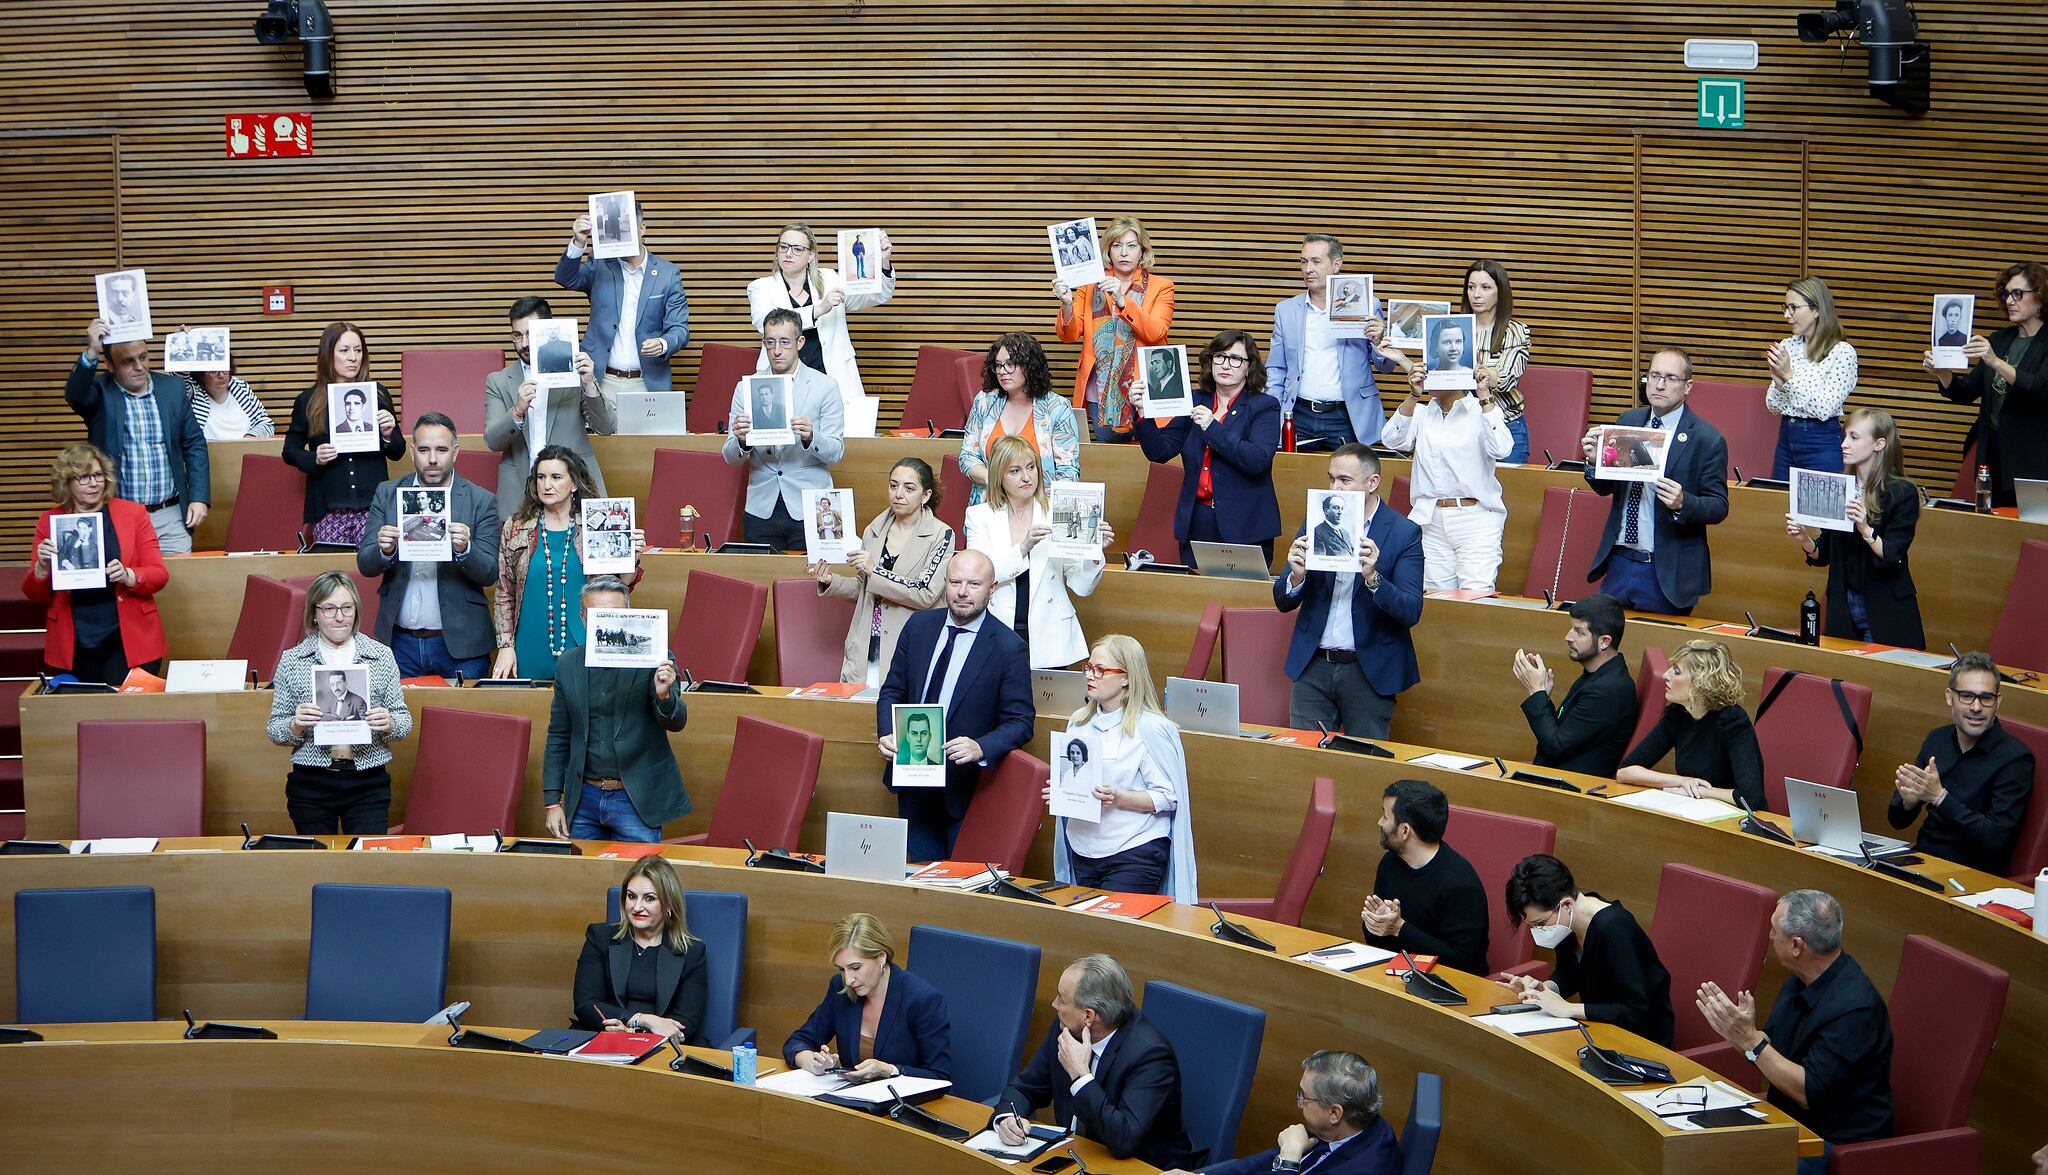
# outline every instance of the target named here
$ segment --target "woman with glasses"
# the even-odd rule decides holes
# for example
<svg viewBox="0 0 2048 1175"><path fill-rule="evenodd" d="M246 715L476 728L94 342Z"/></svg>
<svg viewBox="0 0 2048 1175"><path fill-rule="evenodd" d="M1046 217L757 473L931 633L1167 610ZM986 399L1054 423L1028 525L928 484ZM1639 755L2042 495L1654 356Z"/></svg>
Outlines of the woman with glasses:
<svg viewBox="0 0 2048 1175"><path fill-rule="evenodd" d="M1184 478L1175 508L1175 530L1181 563L1193 566L1192 541L1260 545L1270 567L1274 540L1282 526L1271 471L1282 428L1279 400L1263 394L1267 374L1256 343L1247 331L1232 329L1217 334L1199 354L1198 389L1191 414L1160 426L1144 415L1141 391L1136 434L1147 459L1163 465L1179 456Z"/></svg>
<svg viewBox="0 0 2048 1175"><path fill-rule="evenodd" d="M168 647L153 596L167 584L168 574L148 511L137 503L115 497L117 478L113 461L96 446L81 442L65 448L51 464L50 485L56 508L39 516L34 536L33 558L22 587L27 600L45 605L44 662L53 673L68 673L80 681L119 686L135 666L155 673ZM90 565L104 559L106 583L101 587L55 590L53 573L58 566ZM55 532L57 515L95 515L99 520L97 540L89 529L68 524L61 540Z"/></svg>
<svg viewBox="0 0 2048 1175"><path fill-rule="evenodd" d="M1936 367L1932 350L1923 355L1923 369L1935 378L1940 394L1953 402L1980 406L1972 432L1976 448L1976 465L1989 468L1994 506L2015 505L2014 478L2048 479L2048 345L2037 338L2043 323L2044 299L2048 299L2048 267L2036 262L2018 262L2003 270L1995 283L1994 297L2003 307L2009 323L1989 337L1975 336L1964 347L1970 368L1963 373Z"/></svg>
<svg viewBox="0 0 2048 1175"><path fill-rule="evenodd" d="M1836 473L1842 471L1842 407L1856 387L1858 374L1856 350L1845 340L1831 291L1823 280L1807 275L1788 284L1782 313L1793 334L1767 348L1765 357L1771 378L1766 394L1766 408L1782 417L1771 477L1785 479L1793 467Z"/></svg>
<svg viewBox="0 0 2048 1175"><path fill-rule="evenodd" d="M1028 642L1032 668L1064 668L1083 658L1088 648L1071 597L1091 595L1100 581L1105 562L1053 556L1051 526L1038 452L1022 436L999 437L991 450L990 467L1001 471L997 491L988 501L969 506L963 519L967 547L987 554L997 581L988 609ZM1114 531L1106 521L1099 524L1097 539L1106 548L1114 542Z"/></svg>
<svg viewBox="0 0 2048 1175"><path fill-rule="evenodd" d="M867 293L849 294L839 273L818 264L816 237L809 226L799 222L785 225L778 236L774 271L750 282L747 288L750 317L757 333L763 331L767 312L781 307L797 312L803 325L798 358L803 365L834 378L851 420L867 420L872 416L857 416L853 405L867 403L847 323L848 313L884 304L892 298L897 284L892 265L892 247L886 233L881 234L879 246L880 289ZM765 346L757 362L757 372L771 370Z"/></svg>
<svg viewBox="0 0 2048 1175"><path fill-rule="evenodd" d="M1078 421L1066 399L1052 395L1052 379L1046 356L1034 335L1015 331L1000 337L987 349L982 370L982 391L977 393L967 417L958 463L970 486L969 506L983 501L988 494L991 447L1003 436L1022 437L1039 455L1041 468L1051 469L1051 481L1071 481L1080 479Z"/></svg>
<svg viewBox="0 0 2048 1175"><path fill-rule="evenodd" d="M368 381L369 360L365 336L354 324L337 321L326 326L319 343L316 382L295 399L280 455L307 476L302 520L311 527L313 541L359 546L376 487L389 477L387 459L398 459L406 454L406 436L398 428L390 392L377 383L374 410L379 449L366 452L339 452L328 433L330 385Z"/></svg>
<svg viewBox="0 0 2048 1175"><path fill-rule="evenodd" d="M279 658L273 682L274 695L267 730L272 743L293 748L286 786L287 807L297 834L384 834L389 828L391 789L389 744L407 737L412 726L393 654L387 646L359 632L360 602L354 583L345 572L330 570L319 575L308 590L304 621L311 634ZM366 665L369 692L363 718L370 735L366 743L320 743L316 727L326 719L314 699L313 679L317 671Z"/></svg>
<svg viewBox="0 0 2048 1175"><path fill-rule="evenodd" d="M1495 589L1507 510L1494 466L1510 456L1514 443L1502 405L1488 393L1498 381L1482 377L1474 393L1448 389L1424 394L1424 370L1418 364L1409 370L1411 393L1383 429L1382 443L1413 458L1410 518L1421 528L1426 590L1458 589L1490 593Z"/></svg>
<svg viewBox="0 0 2048 1175"><path fill-rule="evenodd" d="M1707 639L1688 640L1672 653L1664 678L1667 703L1660 721L1623 757L1615 778L1621 783L1674 791L1692 797L1708 797L1732 804L1742 802L1758 812L1767 809L1763 759L1751 719L1742 706L1744 690L1741 668L1725 645ZM1667 754L1675 752L1675 774L1656 769Z"/></svg>
<svg viewBox="0 0 2048 1175"><path fill-rule="evenodd" d="M1787 534L1800 543L1809 565L1827 568L1825 635L1915 649L1924 647L1925 640L1915 587L1907 561L1920 510L1920 490L1904 476L1897 427L1892 417L1882 410L1860 409L1849 416L1840 448L1844 465L1857 481L1845 508L1852 531L1809 530L1787 514Z"/></svg>
<svg viewBox="0 0 2048 1175"><path fill-rule="evenodd" d="M1106 276L1103 281L1076 291L1055 279L1052 289L1060 304L1055 333L1062 342L1080 343L1073 407L1085 409L1095 442L1130 442L1137 421L1135 392L1144 383L1136 368L1137 348L1166 344L1173 314L1174 282L1152 272L1154 256L1147 231L1136 217L1117 216L1103 234Z"/></svg>
<svg viewBox="0 0 2048 1175"><path fill-rule="evenodd" d="M583 645L585 636L580 596L583 585L581 499L602 494L581 457L567 447L551 445L541 450L528 476L520 510L503 523L499 549L499 576L492 602L497 649L492 668L492 677L553 680L557 659L570 648ZM637 584L643 573L638 561L646 545L644 528L632 531L634 571L620 577L629 587Z"/></svg>
<svg viewBox="0 0 2048 1175"><path fill-rule="evenodd" d="M1511 978L1508 984L1528 1003L1561 1018L1614 1024L1667 1048L1672 1046L1675 1024L1670 997L1670 975L1640 923L1622 905L1579 890L1569 869L1553 855L1533 854L1518 862L1505 885L1505 902L1510 924L1529 927L1537 945L1556 952L1554 978L1543 982L1524 975Z"/></svg>
<svg viewBox="0 0 2048 1175"><path fill-rule="evenodd" d="M1062 817L1055 822L1054 877L1063 883L1125 893L1166 894L1179 903L1198 904L1197 879L1186 765L1179 728L1164 715L1142 645L1127 635L1111 634L1096 642L1085 668L1086 702L1069 719L1066 733L1086 740L1091 749L1086 761L1097 766L1093 796L1101 807L1095 820Z"/></svg>

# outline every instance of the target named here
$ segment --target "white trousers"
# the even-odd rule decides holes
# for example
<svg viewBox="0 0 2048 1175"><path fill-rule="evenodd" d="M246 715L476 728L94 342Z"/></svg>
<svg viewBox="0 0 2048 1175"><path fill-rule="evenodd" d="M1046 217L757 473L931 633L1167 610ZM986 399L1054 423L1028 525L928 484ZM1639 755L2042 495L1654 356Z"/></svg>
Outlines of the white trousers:
<svg viewBox="0 0 2048 1175"><path fill-rule="evenodd" d="M1462 589L1481 591L1495 591L1497 574L1502 558L1502 538L1506 515L1480 506L1438 507L1429 521L1421 525L1421 539L1425 562L1424 590Z"/></svg>

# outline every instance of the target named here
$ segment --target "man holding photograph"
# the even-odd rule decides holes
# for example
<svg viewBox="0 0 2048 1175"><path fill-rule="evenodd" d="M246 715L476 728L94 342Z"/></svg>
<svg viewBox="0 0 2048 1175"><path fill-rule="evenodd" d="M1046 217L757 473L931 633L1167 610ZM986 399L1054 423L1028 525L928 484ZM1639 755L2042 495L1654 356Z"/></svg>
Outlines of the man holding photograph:
<svg viewBox="0 0 2048 1175"><path fill-rule="evenodd" d="M614 415L620 393L665 392L673 390L670 364L689 339L687 298L677 267L649 252L645 212L636 199L631 214L639 225L639 252L635 257L602 259L584 257L591 244L591 224L587 213L576 219L570 240L554 271L557 285L589 294L589 309L582 349L605 374L599 390Z"/></svg>
<svg viewBox="0 0 2048 1175"><path fill-rule="evenodd" d="M929 713L914 709L906 716L903 730L895 761L897 765L939 765L943 762L933 738L933 722Z"/></svg>
<svg viewBox="0 0 2048 1175"><path fill-rule="evenodd" d="M484 443L500 456L496 492L500 518L510 518L522 505L525 485L538 454L549 445L559 445L579 455L595 481L596 496L606 496L603 477L589 439L591 435L610 436L617 430L614 405L601 394L592 357L579 350L574 361L580 381L579 389L540 389L533 377L530 337L533 322L554 318L547 300L529 295L514 302L509 312L514 357L501 370L486 376Z"/></svg>
<svg viewBox="0 0 2048 1175"><path fill-rule="evenodd" d="M480 679L489 674L489 657L496 642L494 624L482 591L497 582L500 521L496 496L461 477L455 470L459 444L454 422L444 414L429 411L417 420L411 438L414 473L382 483L374 493L369 518L357 549L358 567L363 575L381 577L374 631L376 638L391 647L401 679L422 676ZM400 561L397 498L401 487L449 487L448 529L453 562Z"/></svg>
<svg viewBox="0 0 2048 1175"><path fill-rule="evenodd" d="M804 551L804 494L831 488L831 467L844 456L844 407L836 380L799 362L803 337L802 318L793 310L778 307L764 317L763 340L772 374L792 376L793 394L788 428L796 434L796 444L758 447L747 444L760 414L747 393L752 376L742 377L732 393L728 434L721 451L727 465L748 465L748 485L742 537L749 543L764 543L778 551Z"/></svg>
<svg viewBox="0 0 2048 1175"><path fill-rule="evenodd" d="M185 386L178 378L150 371L148 341L107 344L108 322L95 318L87 328L88 345L74 364L65 384L65 401L84 421L89 442L114 459L119 471L118 494L148 510L162 554L187 554L193 550L192 532L207 518L210 500L210 467L204 430L188 407Z"/></svg>
<svg viewBox="0 0 2048 1175"><path fill-rule="evenodd" d="M1368 324L1368 338L1336 338L1331 335L1326 294L1328 277L1341 271L1344 249L1338 238L1323 232L1304 236L1299 259L1304 292L1276 305L1267 366L1267 393L1276 397L1293 420L1296 448L1315 440L1331 450L1354 441L1369 445L1379 442L1385 415L1373 374L1401 369L1406 364L1377 347L1378 326Z"/></svg>

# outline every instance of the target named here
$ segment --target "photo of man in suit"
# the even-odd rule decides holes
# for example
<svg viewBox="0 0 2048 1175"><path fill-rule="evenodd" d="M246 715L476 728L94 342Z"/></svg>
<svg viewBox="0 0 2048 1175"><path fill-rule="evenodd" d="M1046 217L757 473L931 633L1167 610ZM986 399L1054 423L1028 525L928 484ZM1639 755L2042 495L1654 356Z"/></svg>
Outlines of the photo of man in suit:
<svg viewBox="0 0 2048 1175"><path fill-rule="evenodd" d="M373 423L365 418L366 398L365 394L360 388L351 388L343 395L343 418L333 430L338 433L360 433L370 431L373 427Z"/></svg>
<svg viewBox="0 0 2048 1175"><path fill-rule="evenodd" d="M899 765L936 765L942 762L938 747L934 739L934 724L931 714L923 710L913 710L906 715L895 761Z"/></svg>
<svg viewBox="0 0 2048 1175"><path fill-rule="evenodd" d="M58 570L85 570L99 565L99 547L96 529L88 523L74 521L62 524L58 535L57 566Z"/></svg>
<svg viewBox="0 0 2048 1175"><path fill-rule="evenodd" d="M1336 494L1328 494L1322 497L1320 505L1324 520L1315 526L1313 540L1315 553L1319 555L1345 555L1353 552L1354 546L1344 525L1344 499Z"/></svg>
<svg viewBox="0 0 2048 1175"><path fill-rule="evenodd" d="M780 382L772 379L750 380L752 395L750 416L753 429L778 430L788 427L787 412L780 393L781 387Z"/></svg>
<svg viewBox="0 0 2048 1175"><path fill-rule="evenodd" d="M1168 401L1183 401L1188 396L1187 386L1182 374L1180 352L1174 347L1148 348L1146 393L1147 400Z"/></svg>
<svg viewBox="0 0 2048 1175"><path fill-rule="evenodd" d="M1968 343L1967 322L1969 308L1962 298L1951 298L1943 306L1941 312L1941 327L1934 344L1939 347L1963 347Z"/></svg>
<svg viewBox="0 0 2048 1175"><path fill-rule="evenodd" d="M366 721L369 707L364 695L351 689L349 683L350 674L339 669L316 674L315 703L321 712L323 722L347 722Z"/></svg>
<svg viewBox="0 0 2048 1175"><path fill-rule="evenodd" d="M107 280L107 306L110 324L118 326L139 321L143 314L141 297L137 281L133 275L125 272L111 275Z"/></svg>

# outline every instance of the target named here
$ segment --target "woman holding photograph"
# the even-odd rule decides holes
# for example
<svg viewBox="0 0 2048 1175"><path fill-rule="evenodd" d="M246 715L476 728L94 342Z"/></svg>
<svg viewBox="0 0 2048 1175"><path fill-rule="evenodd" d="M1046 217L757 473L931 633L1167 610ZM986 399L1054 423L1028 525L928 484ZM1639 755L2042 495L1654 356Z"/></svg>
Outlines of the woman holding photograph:
<svg viewBox="0 0 2048 1175"><path fill-rule="evenodd" d="M1733 804L1742 799L1757 812L1767 809L1763 761L1751 718L1742 706L1744 691L1741 668L1725 645L1707 639L1688 640L1672 653L1664 678L1667 703L1660 721L1623 757L1615 778L1621 783L1663 789L1694 797L1709 797ZM1675 749L1675 774L1654 769Z"/></svg>
<svg viewBox="0 0 2048 1175"><path fill-rule="evenodd" d="M497 649L491 671L492 678L554 679L556 659L569 648L583 645L585 636L580 596L583 584L581 502L585 496L602 496L582 458L570 448L551 444L541 450L526 481L520 509L503 524L499 549L499 575L493 601ZM632 530L633 572L620 577L631 587L641 579L640 557L646 545L644 528Z"/></svg>
<svg viewBox="0 0 2048 1175"><path fill-rule="evenodd" d="M1973 336L1965 345L1965 355L1971 366L1965 373L1935 367L1931 350L1923 356L1923 369L1936 379L1940 394L1954 403L1980 405L1973 431L1978 465L1989 468L1994 507L2015 506L2014 478L2048 479L2048 345L2038 339L2048 301L2048 267L2032 261L2013 264L1997 275L1993 300L2005 310L2009 324L1988 336Z"/></svg>
<svg viewBox="0 0 2048 1175"><path fill-rule="evenodd" d="M64 449L51 464L50 485L56 508L40 515L34 534L33 559L22 585L26 599L45 606L44 663L52 673L68 673L80 681L119 686L133 667L156 673L168 646L153 596L167 584L168 575L149 514L140 504L116 497L117 477L113 461L99 448L81 441ZM97 589L53 590L53 576L58 544L52 530L58 514L95 514L99 515L107 584Z"/></svg>
<svg viewBox="0 0 2048 1175"><path fill-rule="evenodd" d="M313 541L359 546L376 487L389 477L387 459L400 459L406 452L406 436L398 429L391 395L380 383L377 387L376 429L381 439L379 451L342 453L335 448L329 435L329 384L368 381L369 360L365 338L358 326L340 321L328 324L320 338L316 382L296 398L281 451L282 458L307 475L302 520L311 526Z"/></svg>
<svg viewBox="0 0 2048 1175"><path fill-rule="evenodd" d="M273 421L252 388L234 372L232 361L229 370L185 374L183 378L192 415L208 442L275 436L276 431Z"/></svg>
<svg viewBox="0 0 2048 1175"><path fill-rule="evenodd" d="M1143 647L1129 635L1113 634L1101 638L1091 650L1085 672L1086 701L1069 719L1067 733L1085 735L1094 745L1099 770L1094 795L1103 804L1099 820L1061 818L1055 821L1054 872L1058 882L1124 893L1166 894L1181 904L1199 903L1186 762L1178 727L1164 715Z"/></svg>
<svg viewBox="0 0 2048 1175"><path fill-rule="evenodd" d="M293 748L286 786L287 809L299 835L381 835L389 830L391 790L389 744L407 737L412 726L393 653L387 646L359 632L360 600L352 580L346 572L331 570L319 575L308 590L304 621L311 634L279 658L274 676L274 694L266 732L274 744ZM324 719L314 700L313 679L317 669L368 666L369 696L365 717L372 739L365 745L319 745L313 728Z"/></svg>
<svg viewBox="0 0 2048 1175"><path fill-rule="evenodd" d="M1501 461L1515 465L1529 459L1529 434L1520 382L1529 360L1531 338L1528 326L1513 317L1513 300L1508 272L1497 262L1480 259L1467 266L1461 312L1474 315L1475 333L1473 347L1479 396L1489 396L1500 405L1513 444Z"/></svg>
<svg viewBox="0 0 2048 1175"><path fill-rule="evenodd" d="M1095 442L1131 442L1135 425L1134 388L1143 384L1135 366L1138 347L1166 344L1173 316L1174 282L1153 273L1154 256L1146 230L1134 216L1113 218L1103 235L1107 263L1105 280L1077 291L1056 280L1052 289L1060 304L1055 330L1060 341L1081 344L1072 405L1085 409Z"/></svg>
<svg viewBox="0 0 2048 1175"><path fill-rule="evenodd" d="M1858 373L1857 353L1844 337L1831 291L1821 278L1806 276L1789 283L1782 312L1793 333L1764 352L1771 379L1765 395L1767 409L1782 416L1771 477L1784 480L1792 467L1841 473L1843 428L1840 418L1844 402L1856 388Z"/></svg>
<svg viewBox="0 0 2048 1175"><path fill-rule="evenodd" d="M1510 455L1514 440L1499 402L1487 393L1489 367L1477 368L1478 391L1444 390L1424 393L1424 371L1418 366L1409 371L1411 393L1383 429L1382 443L1413 458L1410 517L1422 530L1426 591L1454 589L1490 593L1495 590L1507 510L1494 466Z"/></svg>
<svg viewBox="0 0 2048 1175"><path fill-rule="evenodd" d="M812 567L820 595L854 600L854 610L844 648L840 682L879 686L893 657L894 646L904 623L912 613L936 606L944 593L944 570L955 549L955 532L934 514L942 493L933 469L921 459L906 456L891 468L888 483L889 506L863 530L861 549L850 552L846 562L852 574L839 575L822 559Z"/></svg>
<svg viewBox="0 0 2048 1175"><path fill-rule="evenodd" d="M988 349L982 368L982 390L976 395L966 421L958 464L970 484L969 506L984 500L990 479L991 448L1001 437L1021 437L1039 454L1041 465L1051 467L1053 481L1079 480L1078 423L1066 399L1052 394L1052 379L1047 359L1038 341L1029 333L1015 332L1001 336Z"/></svg>
<svg viewBox="0 0 2048 1175"><path fill-rule="evenodd" d="M865 399L848 327L848 313L881 305L892 299L896 286L888 234L881 234L879 249L880 289L869 293L849 294L839 273L818 264L816 238L808 224L790 223L781 229L776 247L775 271L751 281L747 288L750 316L757 333L763 331L766 314L777 308L791 309L803 320L798 359L803 365L831 376L837 382L842 399L849 402ZM771 370L765 346L757 362L757 372Z"/></svg>
<svg viewBox="0 0 2048 1175"><path fill-rule="evenodd" d="M1191 541L1260 545L1270 566L1274 539L1282 527L1271 472L1282 429L1279 400L1263 394L1267 374L1256 343L1247 331L1232 329L1217 334L1199 354L1198 389L1191 415L1160 426L1144 415L1140 385L1136 436L1149 461L1162 465L1179 456L1184 477L1174 514L1181 563L1193 566Z"/></svg>
<svg viewBox="0 0 2048 1175"><path fill-rule="evenodd" d="M988 610L1028 642L1032 668L1064 668L1083 658L1088 648L1071 597L1092 595L1102 576L1104 561L1061 558L1052 555L1050 519L1038 451L1023 437L1013 435L997 438L990 452L989 467L1001 471L997 496L967 508L964 521L967 547L988 555L997 581ZM1098 538L1105 548L1114 542L1114 532L1106 520L1098 526Z"/></svg>
<svg viewBox="0 0 2048 1175"><path fill-rule="evenodd" d="M1857 482L1845 509L1853 531L1809 530L1787 515L1787 534L1802 545L1808 565L1828 568L1824 635L1915 649L1924 648L1925 638L1914 584L1907 561L1920 510L1920 489L1904 476L1896 422L1883 410L1861 409L1849 414L1841 447L1842 462Z"/></svg>

